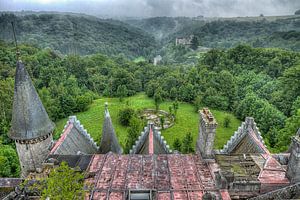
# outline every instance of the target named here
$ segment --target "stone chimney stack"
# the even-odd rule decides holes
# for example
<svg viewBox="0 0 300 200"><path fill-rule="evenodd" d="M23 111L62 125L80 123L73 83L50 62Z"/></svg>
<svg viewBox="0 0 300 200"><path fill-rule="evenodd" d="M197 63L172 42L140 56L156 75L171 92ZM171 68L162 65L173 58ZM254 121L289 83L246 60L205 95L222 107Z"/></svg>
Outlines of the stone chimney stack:
<svg viewBox="0 0 300 200"><path fill-rule="evenodd" d="M210 112L208 108L205 108L200 111L200 112L199 133L196 145L196 151L201 153L199 154L201 154L203 158L212 158L213 156L213 151L215 135L216 133L217 123L211 112Z"/></svg>
<svg viewBox="0 0 300 200"><path fill-rule="evenodd" d="M288 164L287 172L287 176L290 180L293 183L300 182L300 128L299 128L297 133L295 134L297 135L292 138L291 148L291 152Z"/></svg>

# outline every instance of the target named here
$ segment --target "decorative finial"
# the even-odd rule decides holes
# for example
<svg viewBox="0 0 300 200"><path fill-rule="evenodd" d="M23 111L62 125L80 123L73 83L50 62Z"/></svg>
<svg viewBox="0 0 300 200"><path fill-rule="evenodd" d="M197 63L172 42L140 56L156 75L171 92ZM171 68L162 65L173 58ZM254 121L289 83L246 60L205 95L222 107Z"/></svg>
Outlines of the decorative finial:
<svg viewBox="0 0 300 200"><path fill-rule="evenodd" d="M105 112L109 111L108 110L108 102L105 102Z"/></svg>
<svg viewBox="0 0 300 200"><path fill-rule="evenodd" d="M20 51L19 50L16 36L14 22L13 21L11 22L12 26L14 39L16 48L16 56L18 61L21 61L19 59L20 55Z"/></svg>

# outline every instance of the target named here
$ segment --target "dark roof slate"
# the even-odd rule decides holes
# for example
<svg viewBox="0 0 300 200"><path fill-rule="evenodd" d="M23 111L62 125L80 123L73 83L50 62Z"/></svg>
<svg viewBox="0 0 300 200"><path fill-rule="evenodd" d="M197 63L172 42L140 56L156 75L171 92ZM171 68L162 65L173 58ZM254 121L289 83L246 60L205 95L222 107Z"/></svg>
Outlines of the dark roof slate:
<svg viewBox="0 0 300 200"><path fill-rule="evenodd" d="M51 151L51 154L67 155L88 154L93 154L97 152L98 148L92 137L91 137L77 119L76 116L70 116L68 121L63 132L63 133L57 142L56 142Z"/></svg>
<svg viewBox="0 0 300 200"><path fill-rule="evenodd" d="M130 151L130 154L167 154L172 153L172 152L164 139L164 138L161 134L153 124L149 124L147 128L146 126L141 134L138 139L135 143Z"/></svg>
<svg viewBox="0 0 300 200"><path fill-rule="evenodd" d="M100 145L99 150L100 153L105 154L111 151L112 152L119 154L122 154L122 149L120 145L116 136L115 130L114 130L111 118L107 107L107 102L105 105L105 114L103 126L101 141Z"/></svg>
<svg viewBox="0 0 300 200"><path fill-rule="evenodd" d="M50 133L54 130L54 123L50 120L46 111L31 80L31 79L24 65L21 61L18 61L17 64L15 80L14 95L12 114L11 128L9 132L9 137L16 140L29 140L37 138L48 135Z"/></svg>

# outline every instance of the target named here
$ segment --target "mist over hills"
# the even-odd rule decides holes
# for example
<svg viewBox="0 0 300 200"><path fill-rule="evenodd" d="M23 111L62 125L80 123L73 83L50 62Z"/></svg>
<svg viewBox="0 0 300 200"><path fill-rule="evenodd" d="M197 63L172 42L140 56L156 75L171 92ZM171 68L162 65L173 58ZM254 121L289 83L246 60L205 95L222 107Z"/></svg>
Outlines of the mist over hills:
<svg viewBox="0 0 300 200"><path fill-rule="evenodd" d="M289 16L255 17L219 18L206 18L201 16L192 18L186 17L159 17L139 19L131 19L125 18L121 20L99 18L85 14L52 12L37 12L27 11L25 12L2 12L0 18L0 28L1 26L0 39L7 41L12 41L12 31L10 22L14 20L18 39L18 41L27 43L44 48L48 47L58 51L63 54L75 54L85 55L97 53L101 53L107 55L117 55L121 54L128 58L132 59L141 56L151 60L157 54L166 55L174 49L175 41L176 37L186 37L193 35L198 38L200 46L211 48L229 48L241 43L247 43L255 47L274 47L300 51L300 15L294 15Z"/></svg>
<svg viewBox="0 0 300 200"><path fill-rule="evenodd" d="M12 41L12 34L11 21L15 22L16 31L19 42L24 42L44 48L48 47L52 49L57 50L64 54L68 54L77 53L83 55L98 53L102 53L108 55L113 55L124 54L126 57L131 58L138 56L145 56L150 54L155 47L155 42L153 37L140 29L130 26L120 21L109 19L102 19L87 15L67 13L44 13L40 12L34 14L30 13L17 13L17 15L10 13L2 13L0 17L0 26L2 31L0 33L0 39L7 41Z"/></svg>

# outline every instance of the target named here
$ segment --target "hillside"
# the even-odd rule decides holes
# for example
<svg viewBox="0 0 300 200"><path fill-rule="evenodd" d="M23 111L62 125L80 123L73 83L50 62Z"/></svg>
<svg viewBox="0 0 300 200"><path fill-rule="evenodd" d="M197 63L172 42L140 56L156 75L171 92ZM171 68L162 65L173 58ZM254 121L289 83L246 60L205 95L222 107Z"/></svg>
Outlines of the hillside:
<svg viewBox="0 0 300 200"><path fill-rule="evenodd" d="M27 13L18 13L15 15L11 13L2 13L0 16L0 39L7 41L11 41L13 36L12 35L11 21L14 21L19 42L23 42L43 48L49 47L49 48L60 51L63 54L71 54L76 53L82 55L97 53L100 53L108 55L115 55L122 54L129 58L133 58L141 55L147 57L155 47L156 44L153 37L139 29L129 26L129 25L119 21L108 19L101 19L83 14L61 13L46 13L40 12L33 14L31 12Z"/></svg>
<svg viewBox="0 0 300 200"><path fill-rule="evenodd" d="M103 125L104 117L104 103L109 102L109 109L118 138L120 143L124 148L126 139L128 127L122 126L118 120L118 115L119 111L127 107L126 102L130 102L128 106L136 110L140 109L155 108L154 100L142 93L140 93L134 96L125 98L126 101L120 102L118 98L102 98L95 100L87 111L78 113L75 114L84 127L91 135L98 144L100 141ZM161 131L163 135L172 149L175 138L179 138L181 141L187 133L191 132L193 139L193 147L195 146L198 133L199 114L195 112L192 104L181 102L179 105L177 116L177 120L174 126L168 129ZM226 112L217 110L212 110L212 111L219 124L216 135L215 148L221 149L223 146L240 125L241 121L232 115ZM67 117L56 123L55 139L59 137L67 121ZM166 101L161 105L161 109L168 111L168 107L172 105L172 101ZM223 122L226 116L230 116L231 123L230 127L224 127Z"/></svg>
<svg viewBox="0 0 300 200"><path fill-rule="evenodd" d="M131 25L141 29L153 35L156 39L157 40L161 42L167 39L169 35L175 34L176 33L181 30L185 29L185 27L192 26L200 26L204 25L204 21L200 20L196 20L191 18L185 17L178 17L174 18L170 17L156 17L152 18L140 19L125 20L125 22Z"/></svg>
<svg viewBox="0 0 300 200"><path fill-rule="evenodd" d="M198 37L202 46L213 48L230 48L235 46L240 43L248 43L256 47L274 47L283 48L296 51L300 51L300 15L293 15L291 16L281 16L259 17L247 17L225 18L195 18L179 17L175 18L165 17L160 17L138 20L127 20L126 22L143 30L151 34L161 42L162 46L175 42L175 37L187 37L190 35L194 35Z"/></svg>

